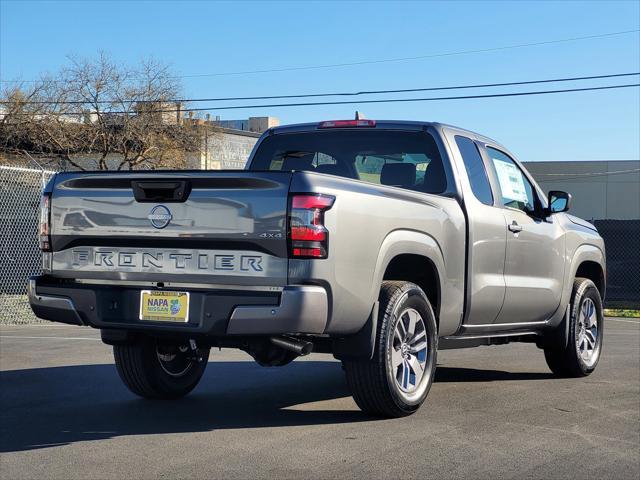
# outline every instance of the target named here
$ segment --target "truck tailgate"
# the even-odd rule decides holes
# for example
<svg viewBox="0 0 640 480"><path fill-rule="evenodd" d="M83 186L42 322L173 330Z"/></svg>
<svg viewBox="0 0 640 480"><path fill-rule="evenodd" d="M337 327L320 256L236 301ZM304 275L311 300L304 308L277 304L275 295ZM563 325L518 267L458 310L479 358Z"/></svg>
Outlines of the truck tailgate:
<svg viewBox="0 0 640 480"><path fill-rule="evenodd" d="M67 173L56 176L51 198L51 240L53 252L50 257L52 274L60 277L162 282L283 286L287 279L287 206L291 172L220 171L216 172L181 171L176 172L86 173Z"/></svg>

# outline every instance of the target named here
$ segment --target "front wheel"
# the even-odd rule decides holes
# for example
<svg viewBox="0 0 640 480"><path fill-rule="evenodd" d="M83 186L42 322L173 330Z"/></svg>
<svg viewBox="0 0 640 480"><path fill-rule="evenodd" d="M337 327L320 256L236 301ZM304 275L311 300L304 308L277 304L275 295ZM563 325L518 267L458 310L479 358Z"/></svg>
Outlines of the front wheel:
<svg viewBox="0 0 640 480"><path fill-rule="evenodd" d="M198 384L205 370L209 356L209 349L197 348L194 342L188 341L181 343L169 343L150 338L144 338L132 344L120 345L114 345L113 349L116 366L120 377L129 390L138 395L145 398L162 399L173 399L182 397L189 393Z"/></svg>
<svg viewBox="0 0 640 480"><path fill-rule="evenodd" d="M411 282L385 281L382 285L379 298L379 313L374 354L372 360L345 360L344 365L349 386L357 405L366 413L388 417L401 417L414 413L424 402L431 386L435 373L437 349L437 330L435 316L428 300L421 288Z"/></svg>
<svg viewBox="0 0 640 480"><path fill-rule="evenodd" d="M545 358L549 367L554 374L565 377L580 377L589 375L596 367L602 351L604 328L604 319L602 301L598 290L591 280L577 277L574 283L569 313L568 339L565 348L552 347L544 348Z"/></svg>

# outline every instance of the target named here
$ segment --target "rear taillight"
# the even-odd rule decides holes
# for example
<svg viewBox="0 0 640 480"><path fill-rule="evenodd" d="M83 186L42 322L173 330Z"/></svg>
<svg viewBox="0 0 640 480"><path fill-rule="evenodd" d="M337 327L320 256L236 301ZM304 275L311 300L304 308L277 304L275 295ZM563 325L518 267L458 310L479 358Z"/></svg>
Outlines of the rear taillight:
<svg viewBox="0 0 640 480"><path fill-rule="evenodd" d="M291 196L289 219L289 240L291 257L300 258L328 258L328 232L324 224L324 212L332 207L336 197L320 194L300 194Z"/></svg>
<svg viewBox="0 0 640 480"><path fill-rule="evenodd" d="M51 251L50 226L50 209L51 195L48 193L44 193L41 198L40 207L40 213L38 230L40 249L43 251Z"/></svg>

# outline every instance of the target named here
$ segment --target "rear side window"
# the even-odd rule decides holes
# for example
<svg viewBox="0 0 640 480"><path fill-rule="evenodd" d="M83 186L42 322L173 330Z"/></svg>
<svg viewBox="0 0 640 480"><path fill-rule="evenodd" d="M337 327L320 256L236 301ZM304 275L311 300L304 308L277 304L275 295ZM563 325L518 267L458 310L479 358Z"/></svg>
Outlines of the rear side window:
<svg viewBox="0 0 640 480"><path fill-rule="evenodd" d="M481 202L487 205L493 205L493 197L485 166L476 144L469 138L462 136L455 136L456 143L461 154L470 183L473 192L476 198Z"/></svg>
<svg viewBox="0 0 640 480"><path fill-rule="evenodd" d="M328 174L428 193L439 194L447 191L448 184L443 162L436 144L432 136L426 132L417 132L382 130L350 130L326 130L285 134L278 134L265 138L260 145L250 166L251 170L300 170Z"/></svg>

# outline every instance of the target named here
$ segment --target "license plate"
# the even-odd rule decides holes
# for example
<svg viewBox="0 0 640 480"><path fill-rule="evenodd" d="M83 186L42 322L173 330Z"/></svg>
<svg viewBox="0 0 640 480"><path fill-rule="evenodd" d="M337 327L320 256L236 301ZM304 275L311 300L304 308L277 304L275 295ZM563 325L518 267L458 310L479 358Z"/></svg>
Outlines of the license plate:
<svg viewBox="0 0 640 480"><path fill-rule="evenodd" d="M183 323L188 321L189 307L189 292L161 291L142 290L140 300L140 320L150 321L179 322Z"/></svg>

